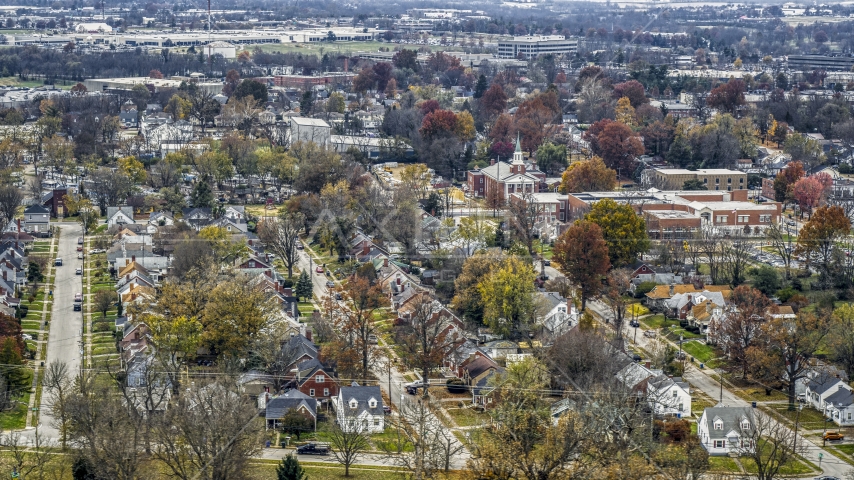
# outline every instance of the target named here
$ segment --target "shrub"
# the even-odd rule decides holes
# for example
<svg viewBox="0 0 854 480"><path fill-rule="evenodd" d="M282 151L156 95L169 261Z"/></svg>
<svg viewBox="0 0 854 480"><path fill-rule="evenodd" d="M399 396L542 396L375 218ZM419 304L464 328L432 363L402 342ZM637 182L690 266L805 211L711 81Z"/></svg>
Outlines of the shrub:
<svg viewBox="0 0 854 480"><path fill-rule="evenodd" d="M446 381L446 387L449 393L464 393L467 391L467 387L461 379L457 378L451 378Z"/></svg>
<svg viewBox="0 0 854 480"><path fill-rule="evenodd" d="M642 298L648 293L654 289L658 285L654 282L648 281L650 282L643 282L638 285L635 290L634 294L635 298Z"/></svg>

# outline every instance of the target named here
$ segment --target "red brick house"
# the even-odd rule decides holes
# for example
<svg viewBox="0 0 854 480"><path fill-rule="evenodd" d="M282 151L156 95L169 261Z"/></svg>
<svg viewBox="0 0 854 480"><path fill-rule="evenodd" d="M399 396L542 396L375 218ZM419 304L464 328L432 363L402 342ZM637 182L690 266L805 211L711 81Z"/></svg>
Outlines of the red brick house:
<svg viewBox="0 0 854 480"><path fill-rule="evenodd" d="M467 184L468 190L474 197L484 197L488 198L494 195L503 203L512 193L537 193L546 189L546 174L539 170L532 164L525 164L519 141L517 137L516 150L513 155L512 163L497 161L492 161L490 166L482 169L471 170L467 172Z"/></svg>
<svg viewBox="0 0 854 480"><path fill-rule="evenodd" d="M339 389L338 381L331 369L326 369L318 359L312 359L300 363L295 370L295 377L289 386L310 397L323 400L327 400L338 395Z"/></svg>

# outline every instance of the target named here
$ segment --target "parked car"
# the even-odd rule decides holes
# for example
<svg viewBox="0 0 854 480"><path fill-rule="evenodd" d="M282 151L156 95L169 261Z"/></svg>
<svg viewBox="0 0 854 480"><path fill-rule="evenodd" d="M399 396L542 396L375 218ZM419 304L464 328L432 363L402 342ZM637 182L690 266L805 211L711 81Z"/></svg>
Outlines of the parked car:
<svg viewBox="0 0 854 480"><path fill-rule="evenodd" d="M317 268L316 266L316 273L320 274L324 273L324 268L322 266L318 266Z"/></svg>
<svg viewBox="0 0 854 480"><path fill-rule="evenodd" d="M63 265L63 261L62 258L56 258L55 261L55 266L57 266L58 267Z"/></svg>
<svg viewBox="0 0 854 480"><path fill-rule="evenodd" d="M638 328L640 325L638 321L632 320L634 321L630 321L630 326L634 328Z"/></svg>
<svg viewBox="0 0 854 480"><path fill-rule="evenodd" d="M550 260L544 260L543 264L545 265L543 266L551 266L551 264Z"/></svg>
<svg viewBox="0 0 854 480"><path fill-rule="evenodd" d="M378 344L378 338L376 335L372 334L371 333L368 337L368 342L371 344Z"/></svg>
<svg viewBox="0 0 854 480"><path fill-rule="evenodd" d="M684 351L681 351L676 353L675 358L678 360L684 360L686 359L686 355Z"/></svg>
<svg viewBox="0 0 854 480"><path fill-rule="evenodd" d="M335 287L335 283L332 281L330 280L326 282L326 287L329 288L333 288Z"/></svg>
<svg viewBox="0 0 854 480"><path fill-rule="evenodd" d="M77 256L77 258L82 260L84 257L84 256L83 252L79 252Z"/></svg>
<svg viewBox="0 0 854 480"><path fill-rule="evenodd" d="M391 414L391 408L387 405L383 405L383 411L385 415L387 415Z"/></svg>
<svg viewBox="0 0 854 480"><path fill-rule="evenodd" d="M83 245L84 243L84 239L82 236L77 238L77 244L79 245Z"/></svg>
<svg viewBox="0 0 854 480"><path fill-rule="evenodd" d="M76 268L75 273L77 275L82 275L83 273L83 269L81 267L77 267L79 268Z"/></svg>
<svg viewBox="0 0 854 480"><path fill-rule="evenodd" d="M648 330L644 331L644 336L649 338L653 338L656 337L656 332L652 330Z"/></svg>
<svg viewBox="0 0 854 480"><path fill-rule="evenodd" d="M90 254L94 254L105 253L105 250L103 249L93 249L89 251Z"/></svg>
<svg viewBox="0 0 854 480"><path fill-rule="evenodd" d="M803 403L807 402L806 401L806 394L804 393L800 393L802 394L798 394L796 398L798 402Z"/></svg>
<svg viewBox="0 0 854 480"><path fill-rule="evenodd" d="M78 245L76 249L78 252L82 252L83 251L83 247L82 245Z"/></svg>
<svg viewBox="0 0 854 480"><path fill-rule="evenodd" d="M827 432L823 435L824 440L833 441L837 441L842 440L844 439L844 435L842 433L838 432Z"/></svg>
<svg viewBox="0 0 854 480"><path fill-rule="evenodd" d="M304 248L303 244L301 242L297 242L296 247L296 249L301 250L305 249Z"/></svg>
<svg viewBox="0 0 854 480"><path fill-rule="evenodd" d="M304 445L297 447L297 454L310 455L328 455L330 450L328 445L324 444L313 443L309 443Z"/></svg>
<svg viewBox="0 0 854 480"><path fill-rule="evenodd" d="M335 295L335 300L339 301L343 298L341 294L336 292Z"/></svg>
<svg viewBox="0 0 854 480"><path fill-rule="evenodd" d="M823 476L819 477L816 477L815 480L841 480L837 477L829 476Z"/></svg>

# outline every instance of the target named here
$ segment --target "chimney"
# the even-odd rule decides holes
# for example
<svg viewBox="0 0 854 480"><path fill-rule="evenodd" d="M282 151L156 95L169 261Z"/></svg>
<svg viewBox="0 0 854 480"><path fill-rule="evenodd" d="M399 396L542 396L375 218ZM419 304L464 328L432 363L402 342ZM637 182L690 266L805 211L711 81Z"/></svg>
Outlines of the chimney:
<svg viewBox="0 0 854 480"><path fill-rule="evenodd" d="M370 252L370 245L366 242L364 243L363 244L363 249L362 251L363 255L368 255Z"/></svg>
<svg viewBox="0 0 854 480"><path fill-rule="evenodd" d="M349 58L344 57L344 72L348 72L349 70Z"/></svg>
<svg viewBox="0 0 854 480"><path fill-rule="evenodd" d="M494 165L496 163L495 159L490 159L490 165Z"/></svg>
<svg viewBox="0 0 854 480"><path fill-rule="evenodd" d="M284 287L283 290L283 295L288 297L293 296L292 291L292 287Z"/></svg>
<svg viewBox="0 0 854 480"><path fill-rule="evenodd" d="M310 341L314 341L312 339L312 332L310 329L306 329L305 333L305 337Z"/></svg>
<svg viewBox="0 0 854 480"><path fill-rule="evenodd" d="M384 258L383 265L384 267L388 267L388 258L386 258L388 257Z"/></svg>
<svg viewBox="0 0 854 480"><path fill-rule="evenodd" d="M401 284L401 279L399 273L396 278L396 283L399 287Z"/></svg>
<svg viewBox="0 0 854 480"><path fill-rule="evenodd" d="M133 262L135 262L135 255L132 255L131 260Z"/></svg>
<svg viewBox="0 0 854 480"><path fill-rule="evenodd" d="M650 369L651 367L651 363L650 361L646 361L648 362L644 362L646 363L644 364L647 369Z"/></svg>
<svg viewBox="0 0 854 480"><path fill-rule="evenodd" d="M675 286L672 282L669 287L669 294L672 298L673 295L675 295Z"/></svg>

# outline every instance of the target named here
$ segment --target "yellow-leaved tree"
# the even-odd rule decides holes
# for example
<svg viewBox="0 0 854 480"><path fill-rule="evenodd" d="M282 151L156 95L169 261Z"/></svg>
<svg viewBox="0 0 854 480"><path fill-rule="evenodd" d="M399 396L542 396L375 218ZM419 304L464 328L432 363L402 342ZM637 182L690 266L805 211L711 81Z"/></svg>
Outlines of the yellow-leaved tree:
<svg viewBox="0 0 854 480"><path fill-rule="evenodd" d="M481 279L477 286L484 307L483 316L484 323L492 329L495 334L505 336L518 336L525 331L533 318L535 308L535 304L533 295L535 291L534 282L536 275L532 264L514 256L504 258L502 262Z"/></svg>

